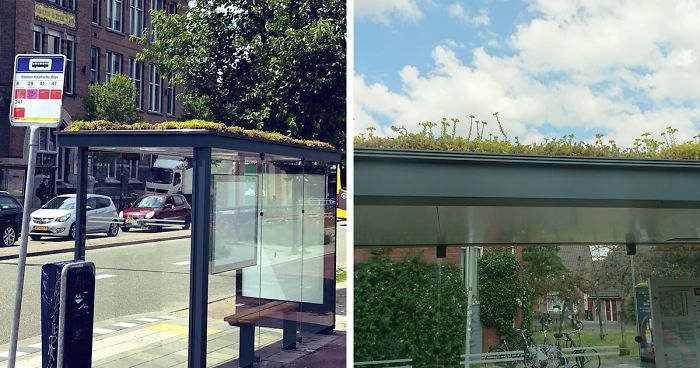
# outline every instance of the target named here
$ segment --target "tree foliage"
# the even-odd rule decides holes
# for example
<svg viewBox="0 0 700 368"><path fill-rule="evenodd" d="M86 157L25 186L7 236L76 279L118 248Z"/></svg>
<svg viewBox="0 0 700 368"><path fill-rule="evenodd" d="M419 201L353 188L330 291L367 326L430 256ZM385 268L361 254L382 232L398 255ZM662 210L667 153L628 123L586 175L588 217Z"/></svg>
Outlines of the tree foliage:
<svg viewBox="0 0 700 368"><path fill-rule="evenodd" d="M138 56L142 60L153 60L166 73L171 73L170 81L183 87L178 97L184 102L186 118L207 119L226 123L233 122L245 128L277 132L296 138L321 140L342 148L345 142L346 46L346 2L337 0L195 0L192 7L182 14L169 16L162 12L152 12L155 38L151 44L147 34L140 42L151 45Z"/></svg>
<svg viewBox="0 0 700 368"><path fill-rule="evenodd" d="M533 295L533 299L538 302L546 302L546 296L550 293L557 291L567 271L559 255L559 246L528 245L530 246L523 246L523 251L524 271L529 277L530 284L534 291Z"/></svg>
<svg viewBox="0 0 700 368"><path fill-rule="evenodd" d="M421 263L419 254L399 262L393 262L388 257L376 256L369 261L355 265L354 274L354 349L355 361L384 360L411 358L413 367L450 367L459 365L459 356L464 353L467 312L467 294L460 271L454 264Z"/></svg>
<svg viewBox="0 0 700 368"><path fill-rule="evenodd" d="M121 75L113 75L109 81L103 84L93 84L89 86L89 91L87 95L83 97L83 105L89 120L104 120L112 122L127 123L134 123L139 121L141 117L135 106L137 97L137 93L135 85L127 76Z"/></svg>

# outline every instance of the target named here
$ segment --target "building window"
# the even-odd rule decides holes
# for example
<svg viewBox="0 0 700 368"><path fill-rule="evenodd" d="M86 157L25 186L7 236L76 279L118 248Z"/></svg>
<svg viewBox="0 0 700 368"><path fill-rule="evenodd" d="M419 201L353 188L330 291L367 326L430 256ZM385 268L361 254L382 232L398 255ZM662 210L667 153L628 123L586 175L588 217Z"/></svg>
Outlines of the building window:
<svg viewBox="0 0 700 368"><path fill-rule="evenodd" d="M43 52L43 33L42 28L38 27L35 26L33 30L33 52L39 54Z"/></svg>
<svg viewBox="0 0 700 368"><path fill-rule="evenodd" d="M71 168L70 161L71 153L70 155L71 149L69 148L59 148L58 155L58 161L57 174L56 179L60 182L66 181L67 183L69 177L71 173Z"/></svg>
<svg viewBox="0 0 700 368"><path fill-rule="evenodd" d="M100 55L100 49L92 46L91 51L91 55L90 78L90 84L94 84L99 83L99 79L100 61L99 59Z"/></svg>
<svg viewBox="0 0 700 368"><path fill-rule="evenodd" d="M61 54L61 33L53 31L49 31L47 37L47 43L46 54Z"/></svg>
<svg viewBox="0 0 700 368"><path fill-rule="evenodd" d="M110 78L114 75L122 73L122 56L123 55L107 51L107 60L106 75L105 82L109 82Z"/></svg>
<svg viewBox="0 0 700 368"><path fill-rule="evenodd" d="M122 32L122 23L123 9L122 0L108 0L108 12L107 16L108 20L108 27L111 29Z"/></svg>
<svg viewBox="0 0 700 368"><path fill-rule="evenodd" d="M142 37L143 32L144 18L144 0L130 0L130 34L138 37Z"/></svg>
<svg viewBox="0 0 700 368"><path fill-rule="evenodd" d="M175 88L171 81L173 75L169 75L168 78L168 86L166 91L167 97L167 102L166 113L169 115L174 115L175 111Z"/></svg>
<svg viewBox="0 0 700 368"><path fill-rule="evenodd" d="M66 0L66 5L69 9L74 10L76 10L76 0Z"/></svg>
<svg viewBox="0 0 700 368"><path fill-rule="evenodd" d="M159 73L155 64L151 64L150 67L149 92L149 111L161 113L162 93L161 88L162 84L162 80L160 72Z"/></svg>
<svg viewBox="0 0 700 368"><path fill-rule="evenodd" d="M163 0L151 0L151 8L149 9L153 10L160 11L164 9L163 4ZM157 38L156 34L155 34L153 25L152 20L149 29L150 33L149 31L150 36L149 38L150 42L155 42Z"/></svg>
<svg viewBox="0 0 700 368"><path fill-rule="evenodd" d="M137 93L136 106L139 109L143 109L143 63L134 59L135 58L129 58L129 78L134 82L136 89Z"/></svg>
<svg viewBox="0 0 700 368"><path fill-rule="evenodd" d="M177 14L177 3L170 3L168 8L168 12L170 15Z"/></svg>
<svg viewBox="0 0 700 368"><path fill-rule="evenodd" d="M101 0L92 0L92 23L99 25L101 24Z"/></svg>
<svg viewBox="0 0 700 368"><path fill-rule="evenodd" d="M69 94L73 94L75 92L74 87L75 89L75 38L72 36L67 36L66 41L66 49L65 54L66 58L65 73L65 92Z"/></svg>

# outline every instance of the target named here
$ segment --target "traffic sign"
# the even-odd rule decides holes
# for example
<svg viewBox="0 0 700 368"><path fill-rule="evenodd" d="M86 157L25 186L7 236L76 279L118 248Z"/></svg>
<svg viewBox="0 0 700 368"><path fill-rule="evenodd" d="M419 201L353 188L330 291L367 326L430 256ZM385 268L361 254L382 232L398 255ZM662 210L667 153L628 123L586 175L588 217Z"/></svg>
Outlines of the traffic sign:
<svg viewBox="0 0 700 368"><path fill-rule="evenodd" d="M13 126L59 127L61 120L61 113L66 59L64 55L42 54L16 55L13 81L12 102L9 118Z"/></svg>

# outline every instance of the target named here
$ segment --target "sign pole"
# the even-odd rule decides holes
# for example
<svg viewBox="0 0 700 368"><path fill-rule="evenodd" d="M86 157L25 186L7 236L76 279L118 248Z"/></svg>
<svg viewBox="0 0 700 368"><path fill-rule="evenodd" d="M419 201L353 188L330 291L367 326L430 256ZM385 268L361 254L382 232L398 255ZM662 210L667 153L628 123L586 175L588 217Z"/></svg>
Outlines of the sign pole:
<svg viewBox="0 0 700 368"><path fill-rule="evenodd" d="M36 161L37 133L39 127L31 125L29 139L29 153L27 175L25 183L24 202L21 233L19 254L17 272L17 281L14 312L9 353L8 368L14 368L15 364L19 333L19 328L25 271L28 244L29 222L31 202L33 195L33 191Z"/></svg>

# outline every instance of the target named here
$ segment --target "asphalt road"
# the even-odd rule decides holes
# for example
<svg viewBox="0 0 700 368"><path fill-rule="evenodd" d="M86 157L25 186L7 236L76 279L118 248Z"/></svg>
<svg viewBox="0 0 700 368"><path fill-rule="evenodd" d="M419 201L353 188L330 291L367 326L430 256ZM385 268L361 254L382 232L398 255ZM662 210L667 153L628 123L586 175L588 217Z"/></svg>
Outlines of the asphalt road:
<svg viewBox="0 0 700 368"><path fill-rule="evenodd" d="M157 241L158 233L152 235L156 241L139 244L125 245L102 249L87 250L85 259L95 263L97 271L95 324L105 321L123 321L125 317L147 313L155 315L159 313L170 313L187 309L189 296L190 239ZM27 262L20 329L20 340L40 335L40 269L43 264L72 259L72 252L50 255L28 257ZM13 313L17 266L17 259L0 261L0 305L0 345L9 343ZM213 302L235 295L235 272L227 272L209 276L209 300ZM340 224L337 228L337 267L346 267L346 227ZM132 234L120 234L126 242Z"/></svg>

